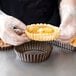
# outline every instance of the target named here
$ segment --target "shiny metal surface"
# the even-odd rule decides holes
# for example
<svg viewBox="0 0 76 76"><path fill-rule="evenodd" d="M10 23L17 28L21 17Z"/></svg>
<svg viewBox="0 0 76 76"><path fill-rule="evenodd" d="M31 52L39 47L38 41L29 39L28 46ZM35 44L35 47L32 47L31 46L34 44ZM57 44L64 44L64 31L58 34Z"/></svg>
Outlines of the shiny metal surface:
<svg viewBox="0 0 76 76"><path fill-rule="evenodd" d="M63 52L68 50L64 50L63 48L63 50L60 48L54 47L52 54L48 60L44 62L40 63L35 63L37 64L33 63L34 64L30 63L26 63L22 62L19 60L18 59L15 54L13 50L12 51L4 52L1 51L0 54L0 76L76 76L76 53L74 52Z"/></svg>

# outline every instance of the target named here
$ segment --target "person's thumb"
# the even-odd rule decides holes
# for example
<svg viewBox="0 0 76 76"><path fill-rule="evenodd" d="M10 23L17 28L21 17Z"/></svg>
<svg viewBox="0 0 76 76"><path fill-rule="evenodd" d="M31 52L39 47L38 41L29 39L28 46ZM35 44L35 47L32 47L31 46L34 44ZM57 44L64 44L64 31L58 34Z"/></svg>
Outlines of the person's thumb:
<svg viewBox="0 0 76 76"><path fill-rule="evenodd" d="M11 16L11 21L14 28L22 30L25 30L26 26L23 22L16 18L12 17Z"/></svg>

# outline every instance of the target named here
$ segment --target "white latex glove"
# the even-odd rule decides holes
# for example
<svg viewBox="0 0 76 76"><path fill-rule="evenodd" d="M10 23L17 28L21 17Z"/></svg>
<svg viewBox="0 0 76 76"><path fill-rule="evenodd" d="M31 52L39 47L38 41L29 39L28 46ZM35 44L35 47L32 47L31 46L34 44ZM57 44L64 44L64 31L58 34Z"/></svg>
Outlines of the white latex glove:
<svg viewBox="0 0 76 76"><path fill-rule="evenodd" d="M66 43L70 41L72 38L76 36L76 9L72 7L69 6L69 5L65 5L60 9L61 19L60 32L61 32L59 40L60 40Z"/></svg>
<svg viewBox="0 0 76 76"><path fill-rule="evenodd" d="M26 26L24 26L26 25L17 19L11 16L7 15L1 11L0 12L0 37L3 41L12 45L16 45L14 46L19 45L30 40L28 38L25 34L19 35L14 31L14 27L20 30L25 31Z"/></svg>

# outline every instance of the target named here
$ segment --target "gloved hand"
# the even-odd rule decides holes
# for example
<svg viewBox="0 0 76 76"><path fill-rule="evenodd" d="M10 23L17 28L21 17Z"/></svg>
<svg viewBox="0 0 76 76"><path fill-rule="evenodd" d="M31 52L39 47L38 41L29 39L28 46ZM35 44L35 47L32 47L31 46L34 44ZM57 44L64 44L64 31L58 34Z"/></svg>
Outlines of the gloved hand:
<svg viewBox="0 0 76 76"><path fill-rule="evenodd" d="M17 19L11 16L7 15L1 11L0 12L0 37L3 41L12 45L16 45L14 46L19 45L30 40L28 38L25 34L19 35L14 31L14 28L16 28L20 30L25 31L26 26L24 26L26 25Z"/></svg>
<svg viewBox="0 0 76 76"><path fill-rule="evenodd" d="M61 17L61 21L60 30L60 34L61 32L59 40L64 41L62 42L68 43L72 38L76 37L76 9L72 7L71 7L68 5L63 5L65 6L61 7L60 11Z"/></svg>

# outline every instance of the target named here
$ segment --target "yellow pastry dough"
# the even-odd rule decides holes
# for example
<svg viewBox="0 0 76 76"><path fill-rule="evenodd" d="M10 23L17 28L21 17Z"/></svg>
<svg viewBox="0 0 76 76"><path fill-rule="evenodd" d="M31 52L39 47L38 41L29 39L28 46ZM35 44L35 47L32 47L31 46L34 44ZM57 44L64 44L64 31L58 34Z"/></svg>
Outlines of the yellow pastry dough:
<svg viewBox="0 0 76 76"><path fill-rule="evenodd" d="M57 39L59 36L59 28L49 24L44 24L40 23L42 24L32 24L27 26L25 32L28 37L33 40L40 41L48 41Z"/></svg>
<svg viewBox="0 0 76 76"><path fill-rule="evenodd" d="M76 46L76 38L72 39L74 40L71 40L70 44L74 46Z"/></svg>
<svg viewBox="0 0 76 76"><path fill-rule="evenodd" d="M8 47L12 45L5 43L4 43L0 38L0 47Z"/></svg>

